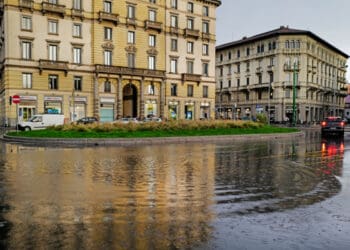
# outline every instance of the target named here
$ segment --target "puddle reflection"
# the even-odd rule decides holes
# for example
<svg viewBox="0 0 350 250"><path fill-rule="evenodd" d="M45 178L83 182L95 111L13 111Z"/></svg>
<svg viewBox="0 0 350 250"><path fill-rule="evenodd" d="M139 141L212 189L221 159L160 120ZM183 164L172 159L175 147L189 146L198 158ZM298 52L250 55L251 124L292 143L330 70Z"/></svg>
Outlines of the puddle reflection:
<svg viewBox="0 0 350 250"><path fill-rule="evenodd" d="M303 141L280 141L234 142L230 144L190 144L117 148L33 148L1 143L0 174L0 246L13 249L29 248L38 249L44 248L113 249L148 249L189 248L210 240L213 233L211 225L218 217L239 216L246 214L279 211L315 203L339 192L340 186L334 175L341 175L344 144L308 139L308 144Z"/></svg>

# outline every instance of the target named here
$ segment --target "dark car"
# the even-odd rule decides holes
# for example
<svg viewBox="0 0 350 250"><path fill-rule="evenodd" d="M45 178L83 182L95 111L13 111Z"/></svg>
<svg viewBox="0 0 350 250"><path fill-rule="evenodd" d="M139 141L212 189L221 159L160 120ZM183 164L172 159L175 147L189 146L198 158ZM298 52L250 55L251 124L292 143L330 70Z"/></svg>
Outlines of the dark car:
<svg viewBox="0 0 350 250"><path fill-rule="evenodd" d="M337 117L331 116L333 117L328 117L324 119L321 123L321 133L324 137L324 135L335 134L343 136L344 134L345 123L343 119L341 117Z"/></svg>
<svg viewBox="0 0 350 250"><path fill-rule="evenodd" d="M85 117L78 119L76 122L76 124L90 124L98 122L98 119L95 117Z"/></svg>

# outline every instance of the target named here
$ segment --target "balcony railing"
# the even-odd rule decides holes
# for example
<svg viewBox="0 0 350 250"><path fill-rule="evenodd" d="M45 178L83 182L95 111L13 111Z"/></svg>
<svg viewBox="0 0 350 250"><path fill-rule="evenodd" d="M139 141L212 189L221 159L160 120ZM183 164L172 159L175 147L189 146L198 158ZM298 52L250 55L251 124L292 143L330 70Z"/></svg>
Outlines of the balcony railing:
<svg viewBox="0 0 350 250"><path fill-rule="evenodd" d="M202 39L206 40L210 40L210 35L211 34L207 33L202 32Z"/></svg>
<svg viewBox="0 0 350 250"><path fill-rule="evenodd" d="M268 64L267 69L268 72L272 72L274 69L274 65L269 65Z"/></svg>
<svg viewBox="0 0 350 250"><path fill-rule="evenodd" d="M19 0L19 6L20 10L24 9L28 9L32 11L33 9L34 1L32 0Z"/></svg>
<svg viewBox="0 0 350 250"><path fill-rule="evenodd" d="M162 29L162 23L160 22L158 22L147 20L145 22L145 29L150 29L157 30L159 33Z"/></svg>
<svg viewBox="0 0 350 250"><path fill-rule="evenodd" d="M192 37L197 39L200 35L200 34L199 30L190 29L186 28L184 31L184 36L188 37Z"/></svg>
<svg viewBox="0 0 350 250"><path fill-rule="evenodd" d="M174 35L178 35L179 33L179 28L174 27L170 27L170 33Z"/></svg>
<svg viewBox="0 0 350 250"><path fill-rule="evenodd" d="M82 9L78 9L72 8L71 10L71 14L72 18L76 18L75 17L83 19L84 17L83 11Z"/></svg>
<svg viewBox="0 0 350 250"><path fill-rule="evenodd" d="M65 72L67 75L68 67L68 62L66 61L54 61L50 60L40 59L39 62L39 69L40 73L41 73L43 69L56 70L66 71Z"/></svg>
<svg viewBox="0 0 350 250"><path fill-rule="evenodd" d="M119 22L119 16L120 15L107 12L101 11L99 13L99 20L100 22L104 21L108 21L113 22L116 26Z"/></svg>
<svg viewBox="0 0 350 250"><path fill-rule="evenodd" d="M154 70L135 68L123 67L117 66L99 65L95 65L95 69L97 73L115 74L122 75L145 76L143 77L155 77L164 78L165 76L165 71L158 70Z"/></svg>
<svg viewBox="0 0 350 250"><path fill-rule="evenodd" d="M263 70L262 71L262 67L257 67L256 70L256 74L262 74Z"/></svg>
<svg viewBox="0 0 350 250"><path fill-rule="evenodd" d="M195 74L183 73L182 76L182 81L190 81L200 83L201 79L201 75Z"/></svg>
<svg viewBox="0 0 350 250"><path fill-rule="evenodd" d="M65 15L65 10L66 6L65 5L61 5L47 2L42 2L42 12L45 14L47 12L59 14L63 16Z"/></svg>
<svg viewBox="0 0 350 250"><path fill-rule="evenodd" d="M126 18L126 23L127 25L136 26L136 19L134 18Z"/></svg>

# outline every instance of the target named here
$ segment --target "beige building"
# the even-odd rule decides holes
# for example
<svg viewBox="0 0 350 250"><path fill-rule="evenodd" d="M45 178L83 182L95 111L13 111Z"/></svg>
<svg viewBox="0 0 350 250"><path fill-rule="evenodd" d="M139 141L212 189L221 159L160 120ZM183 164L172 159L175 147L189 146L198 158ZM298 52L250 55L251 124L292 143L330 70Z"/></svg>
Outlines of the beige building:
<svg viewBox="0 0 350 250"><path fill-rule="evenodd" d="M46 1L28 0L6 0L0 2L0 60L1 64L0 85L0 124L15 125L16 119L25 120L38 113L64 113L67 122L86 116L97 116L102 121L111 121L124 117L136 117L157 116L167 119L185 119L214 118L215 98L215 10L222 2L217 0L127 0L83 0L50 0ZM14 95L20 96L20 102L17 106L10 101ZM174 58L176 62L174 71Z"/></svg>
<svg viewBox="0 0 350 250"><path fill-rule="evenodd" d="M294 110L296 115L296 122L307 123L318 121L329 115L344 116L344 98L347 94L346 81L346 63L348 55L313 33L309 31L292 29L282 26L277 29L250 37L244 37L240 40L225 44L216 47L216 74L217 78L216 93L216 115L225 119L253 118L260 113L267 115L272 122L284 122L292 120ZM293 95L296 99L293 105Z"/></svg>

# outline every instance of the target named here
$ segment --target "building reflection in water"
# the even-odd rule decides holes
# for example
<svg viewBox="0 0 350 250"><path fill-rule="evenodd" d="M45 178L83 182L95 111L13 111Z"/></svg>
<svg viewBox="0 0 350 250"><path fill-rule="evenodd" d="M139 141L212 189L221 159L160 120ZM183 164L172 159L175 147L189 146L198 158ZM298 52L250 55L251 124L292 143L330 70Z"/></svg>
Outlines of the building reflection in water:
<svg viewBox="0 0 350 250"><path fill-rule="evenodd" d="M213 217L211 206L213 201L215 168L213 144L206 147L178 145L126 148L90 148L80 149L30 148L4 144L0 174L2 178L1 189L5 189L1 200L10 206L9 211L0 214L8 225L12 225L8 231L0 230L4 245L12 249L41 249L47 246L51 248L98 249L147 249L186 248L207 240L211 232L210 224Z"/></svg>
<svg viewBox="0 0 350 250"><path fill-rule="evenodd" d="M307 138L307 143L303 140L274 140L267 143L266 141L249 142L227 146L218 147L216 154L216 172L215 197L217 214L224 217L238 215L279 211L312 204L323 200L339 192L341 187L335 175L341 175L343 162L344 146L343 141L327 141L327 150L323 140L321 144L319 134L311 134L312 138Z"/></svg>
<svg viewBox="0 0 350 250"><path fill-rule="evenodd" d="M307 135L307 139L290 140L250 141L241 142L235 141L229 144L185 144L119 148L115 147L97 148L33 148L1 143L0 175L0 246L12 249L41 249L45 248L84 249L184 249L209 241L213 234L211 225L220 217L241 216L247 214L280 211L310 204L323 200L339 192L341 186L334 175L341 175L344 144L336 142L321 141L318 135Z"/></svg>

